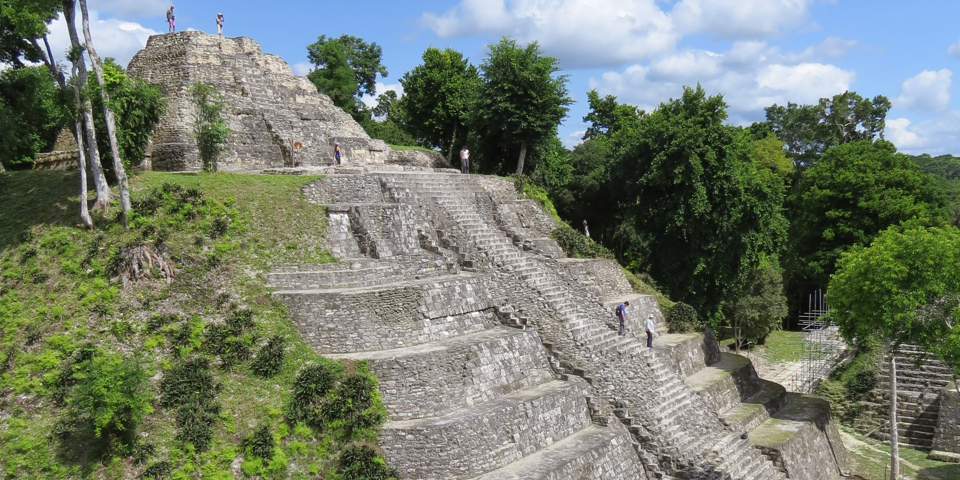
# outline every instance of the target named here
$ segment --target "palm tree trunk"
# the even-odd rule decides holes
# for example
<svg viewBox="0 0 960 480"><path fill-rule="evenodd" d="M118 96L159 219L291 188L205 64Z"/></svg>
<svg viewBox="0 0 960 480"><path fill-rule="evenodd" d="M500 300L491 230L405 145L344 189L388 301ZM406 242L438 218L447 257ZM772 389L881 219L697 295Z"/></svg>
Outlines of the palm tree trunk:
<svg viewBox="0 0 960 480"><path fill-rule="evenodd" d="M891 473L890 480L898 480L899 476L899 455L897 415L897 389L896 366L896 358L888 340L887 344L890 357L889 371L890 397L890 410L889 414L890 430L891 460Z"/></svg>
<svg viewBox="0 0 960 480"><path fill-rule="evenodd" d="M524 164L525 158L527 151L527 145L524 141L521 146L521 150L519 155L516 173L518 176L523 174Z"/></svg>
<svg viewBox="0 0 960 480"><path fill-rule="evenodd" d="M89 98L81 98L78 108L82 115L86 145L88 150L91 167L97 192L97 199L94 205L94 209L107 209L112 198L112 194L103 172L99 154L96 144L96 137L91 103ZM64 15L73 49L82 49L75 25L75 0L63 0ZM87 82L87 72L82 53L78 53L76 59L70 59L76 62L78 84L78 88L82 89ZM79 141L78 147L82 146Z"/></svg>
<svg viewBox="0 0 960 480"><path fill-rule="evenodd" d="M121 219L124 227L129 228L129 214L131 210L131 203L128 182L123 163L120 157L116 134L115 115L109 105L110 98L105 85L103 74L102 65L94 47L89 27L89 18L86 0L79 0L82 18L82 23L86 45L86 49L91 59L91 63L96 75L101 94L105 120L115 173L119 188L122 211Z"/></svg>

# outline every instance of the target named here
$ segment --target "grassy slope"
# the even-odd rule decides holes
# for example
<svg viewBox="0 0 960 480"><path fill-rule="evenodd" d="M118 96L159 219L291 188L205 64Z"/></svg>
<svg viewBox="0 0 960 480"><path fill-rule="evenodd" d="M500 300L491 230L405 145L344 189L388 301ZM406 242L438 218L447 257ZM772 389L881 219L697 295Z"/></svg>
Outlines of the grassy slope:
<svg viewBox="0 0 960 480"><path fill-rule="evenodd" d="M175 478L232 478L242 472L263 474L268 478L333 478L333 460L339 445L323 433L285 424L281 412L290 395L293 380L300 366L320 357L298 338L282 305L272 300L264 284L264 270L278 263L333 261L319 244L326 216L321 207L304 202L298 188L311 179L302 177L217 174L203 175L148 173L132 179L133 199L143 198L152 189L166 183L199 188L211 203L210 215L230 219L226 235L212 239L210 219L177 224L176 218L140 219L129 233L101 216L94 231L77 229L75 174L54 172L18 172L0 174L0 339L0 470L18 478L131 478L152 461L169 460ZM170 328L150 333L145 324L153 312L199 315L203 324L222 322L229 304L251 309L257 322L255 333L261 344L269 335L280 334L287 338L286 362L280 374L267 380L251 374L248 361L229 370L213 369L221 388L217 398L222 406L210 451L199 454L175 439L174 414L155 403L140 429L140 437L157 447L152 459L139 466L118 453L94 462L65 459L49 435L65 409L52 405L50 383L62 361L81 343L92 342L103 350L140 358L150 378L150 391L156 396L159 373L178 360L178 351L170 345ZM170 284L155 280L139 281L126 289L105 273L114 245L151 238L156 226L169 231L168 243L178 274ZM280 444L273 463L242 460L241 440L261 424L269 424ZM185 353L204 348L199 332Z"/></svg>

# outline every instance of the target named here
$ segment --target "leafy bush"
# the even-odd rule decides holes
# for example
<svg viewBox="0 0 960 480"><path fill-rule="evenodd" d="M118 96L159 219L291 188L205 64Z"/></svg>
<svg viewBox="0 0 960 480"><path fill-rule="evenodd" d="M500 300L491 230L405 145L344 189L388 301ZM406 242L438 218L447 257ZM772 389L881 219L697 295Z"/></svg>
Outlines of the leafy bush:
<svg viewBox="0 0 960 480"><path fill-rule="evenodd" d="M667 314L666 321L668 328L671 333L688 333L696 330L703 326L698 320L697 314L692 306L682 302L677 302Z"/></svg>
<svg viewBox="0 0 960 480"><path fill-rule="evenodd" d="M177 408L176 421L178 429L177 439L185 443L191 443L198 451L206 450L212 437L211 425L216 422L221 406L214 400L219 387L211 374L208 359L198 357L181 362L165 373L159 384L161 395L161 405L168 408Z"/></svg>
<svg viewBox="0 0 960 480"><path fill-rule="evenodd" d="M355 373L347 376L340 384L333 399L323 406L322 411L323 417L331 431L342 440L351 440L361 438L368 429L375 428L386 420L386 411L379 405L376 379L364 369L360 369Z"/></svg>
<svg viewBox="0 0 960 480"><path fill-rule="evenodd" d="M601 258L614 259L613 253L608 249L590 239L563 222L558 228L551 232L550 237L556 241L564 252L570 257L577 258Z"/></svg>
<svg viewBox="0 0 960 480"><path fill-rule="evenodd" d="M339 364L322 360L318 363L306 366L300 372L295 379L291 398L286 408L286 416L294 422L302 421L316 428L322 426L323 421L319 410L329 393L333 390L342 374L342 369Z"/></svg>
<svg viewBox="0 0 960 480"><path fill-rule="evenodd" d="M172 464L168 461L161 461L150 464L144 471L143 476L144 480L162 480L168 478L172 471Z"/></svg>
<svg viewBox="0 0 960 480"><path fill-rule="evenodd" d="M270 338L264 346L259 351L251 364L251 370L256 374L264 378L269 378L278 374L283 366L285 355L286 339L277 335Z"/></svg>
<svg viewBox="0 0 960 480"><path fill-rule="evenodd" d="M387 466L383 458L378 455L374 449L365 445L348 445L341 453L338 461L337 472L345 480L385 480L398 478L397 470Z"/></svg>
<svg viewBox="0 0 960 480"><path fill-rule="evenodd" d="M559 216L554 205L550 199L546 191L542 188L534 184L528 176L524 175L519 175L515 177L514 184L515 190L520 196L531 199L537 202L546 213L559 223L562 223L562 219Z"/></svg>
<svg viewBox="0 0 960 480"><path fill-rule="evenodd" d="M268 425L260 425L250 436L243 439L242 443L244 448L248 451L250 455L267 460L272 460L276 443Z"/></svg>
<svg viewBox="0 0 960 480"><path fill-rule="evenodd" d="M199 155L205 171L218 171L217 159L224 149L231 131L221 116L226 104L222 96L213 87L197 82L190 87L191 97L195 108L194 125L194 136L196 140Z"/></svg>
<svg viewBox="0 0 960 480"><path fill-rule="evenodd" d="M104 454L113 447L133 446L136 429L151 409L146 375L138 360L87 348L77 357L81 360L69 362L69 379L66 383L72 383L66 396L67 408L61 420L61 437L63 445L72 449L82 445L97 454Z"/></svg>

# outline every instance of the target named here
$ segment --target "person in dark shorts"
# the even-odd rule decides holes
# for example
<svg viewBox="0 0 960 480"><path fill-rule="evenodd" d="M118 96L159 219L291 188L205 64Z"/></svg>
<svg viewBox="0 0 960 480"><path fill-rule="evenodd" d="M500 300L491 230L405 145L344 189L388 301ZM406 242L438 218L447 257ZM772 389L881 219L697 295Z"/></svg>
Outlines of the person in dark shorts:
<svg viewBox="0 0 960 480"><path fill-rule="evenodd" d="M334 149L336 164L339 165L341 164L341 152L340 143L338 142L336 143L335 144L335 151Z"/></svg>
<svg viewBox="0 0 960 480"><path fill-rule="evenodd" d="M625 327L626 309L629 305L629 301L625 301L615 309L616 316L617 316L619 324L619 330L618 335L623 336L625 333Z"/></svg>
<svg viewBox="0 0 960 480"><path fill-rule="evenodd" d="M175 21L174 10L174 5L170 5L169 9L166 12L166 16L168 23L168 33L176 33Z"/></svg>
<svg viewBox="0 0 960 480"><path fill-rule="evenodd" d="M216 19L217 28L218 32L218 36L222 36L222 30L224 21L224 17L222 13L218 13Z"/></svg>

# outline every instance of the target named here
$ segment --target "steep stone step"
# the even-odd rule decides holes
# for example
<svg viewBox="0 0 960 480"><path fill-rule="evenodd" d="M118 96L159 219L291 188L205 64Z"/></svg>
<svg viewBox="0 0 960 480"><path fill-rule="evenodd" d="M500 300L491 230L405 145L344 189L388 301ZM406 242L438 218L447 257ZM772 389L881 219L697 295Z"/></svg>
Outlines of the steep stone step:
<svg viewBox="0 0 960 480"><path fill-rule="evenodd" d="M639 458L633 449L629 437L624 430L608 427L591 426L519 461L492 472L474 478L474 480L555 480L563 479L594 480L632 480L643 478L644 474Z"/></svg>
<svg viewBox="0 0 960 480"><path fill-rule="evenodd" d="M378 265L373 267L353 269L323 270L318 266L313 269L285 272L272 272L267 275L267 282L268 286L282 290L311 290L355 288L380 285L394 281L398 273L396 268L390 265Z"/></svg>
<svg viewBox="0 0 960 480"><path fill-rule="evenodd" d="M793 473L790 477L818 479L837 478L839 470L844 470L847 461L845 449L833 423L828 402L820 398L792 393L788 393L786 404L772 417L748 433L750 443Z"/></svg>
<svg viewBox="0 0 960 480"><path fill-rule="evenodd" d="M786 391L784 387L776 383L761 379L761 386L760 390L740 403L720 412L720 416L734 432L745 432L755 428L768 419L770 415L778 411L786 403Z"/></svg>
<svg viewBox="0 0 960 480"><path fill-rule="evenodd" d="M720 360L720 353L712 336L708 339L703 333L684 333L680 334L661 334L654 338L654 345L663 355L668 356L671 369L682 377L687 377L704 369L708 366Z"/></svg>
<svg viewBox="0 0 960 480"><path fill-rule="evenodd" d="M304 340L321 353L338 353L372 351L405 347L484 330L498 324L493 311L496 304L482 275L460 274L363 288L322 290L283 290L272 293L274 297L284 302Z"/></svg>
<svg viewBox="0 0 960 480"><path fill-rule="evenodd" d="M330 355L331 358L368 359L372 373L377 377L382 400L392 420L403 420L428 417L467 406L478 405L514 391L521 390L553 380L554 375L548 363L546 353L533 331L496 327L489 330L412 347L373 352Z"/></svg>
<svg viewBox="0 0 960 480"><path fill-rule="evenodd" d="M685 378L684 382L694 391L699 394L714 412L724 411L738 404L758 391L760 387L759 378L749 360L742 356L722 352L720 361Z"/></svg>
<svg viewBox="0 0 960 480"><path fill-rule="evenodd" d="M462 478L476 476L505 466L544 449L555 443L588 427L591 422L584 396L585 384L579 381L552 381L494 399L479 406L463 408L438 416L406 421L388 422L381 427L380 440L389 463L399 469L408 478Z"/></svg>

